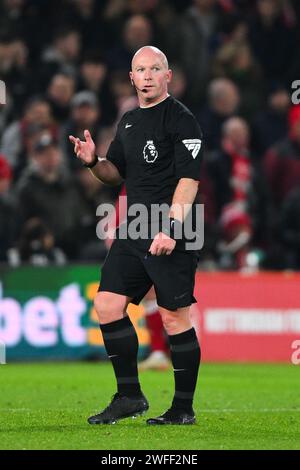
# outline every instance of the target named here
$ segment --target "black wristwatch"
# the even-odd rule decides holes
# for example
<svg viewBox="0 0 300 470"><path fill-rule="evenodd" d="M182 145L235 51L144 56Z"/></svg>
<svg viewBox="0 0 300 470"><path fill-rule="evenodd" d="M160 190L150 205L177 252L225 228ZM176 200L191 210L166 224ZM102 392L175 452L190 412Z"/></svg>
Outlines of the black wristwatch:
<svg viewBox="0 0 300 470"><path fill-rule="evenodd" d="M166 234L168 236L173 239L178 239L178 237L182 237L182 224L178 219L172 218L168 218L168 219L164 221L162 228L162 233Z"/></svg>
<svg viewBox="0 0 300 470"><path fill-rule="evenodd" d="M98 159L97 155L95 155L94 160L90 163L89 164L85 163L84 162L83 166L91 169L92 168L97 164L99 160Z"/></svg>

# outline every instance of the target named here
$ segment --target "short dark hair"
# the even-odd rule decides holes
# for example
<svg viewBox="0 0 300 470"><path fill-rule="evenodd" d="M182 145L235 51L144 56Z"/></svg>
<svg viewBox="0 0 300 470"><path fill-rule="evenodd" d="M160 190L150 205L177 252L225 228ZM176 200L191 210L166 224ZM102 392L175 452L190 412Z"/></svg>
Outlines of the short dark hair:
<svg viewBox="0 0 300 470"><path fill-rule="evenodd" d="M45 103L49 105L50 107L50 104L46 97L43 95L33 95L35 96L31 96L25 103L24 110L25 111L32 106L38 103Z"/></svg>
<svg viewBox="0 0 300 470"><path fill-rule="evenodd" d="M81 63L89 63L94 64L105 63L105 61L104 56L102 52L97 50L87 50L89 51L85 52L82 58Z"/></svg>
<svg viewBox="0 0 300 470"><path fill-rule="evenodd" d="M80 33L74 26L70 25L60 25L54 32L53 36L53 40L55 41L66 38L68 36L73 33L79 34L80 36Z"/></svg>

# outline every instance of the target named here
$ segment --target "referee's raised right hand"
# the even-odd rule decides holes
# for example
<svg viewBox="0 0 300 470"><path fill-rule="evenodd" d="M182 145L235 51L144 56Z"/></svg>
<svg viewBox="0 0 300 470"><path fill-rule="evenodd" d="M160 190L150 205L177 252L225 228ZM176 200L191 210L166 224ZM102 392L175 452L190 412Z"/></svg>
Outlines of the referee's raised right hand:
<svg viewBox="0 0 300 470"><path fill-rule="evenodd" d="M85 129L84 133L85 141L81 141L80 139L75 137L71 135L70 134L69 139L74 145L74 153L75 153L77 158L78 158L85 164L89 164L93 162L95 158L96 147L94 142L89 131Z"/></svg>

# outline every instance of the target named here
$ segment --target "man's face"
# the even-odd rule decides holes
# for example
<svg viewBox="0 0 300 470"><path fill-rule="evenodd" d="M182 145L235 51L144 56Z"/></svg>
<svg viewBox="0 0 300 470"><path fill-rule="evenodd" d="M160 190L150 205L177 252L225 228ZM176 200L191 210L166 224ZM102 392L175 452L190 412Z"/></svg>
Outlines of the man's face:
<svg viewBox="0 0 300 470"><path fill-rule="evenodd" d="M232 124L225 138L227 142L230 142L231 146L236 150L241 150L239 149L247 148L249 144L249 132L247 126L241 123L235 123L237 124Z"/></svg>
<svg viewBox="0 0 300 470"><path fill-rule="evenodd" d="M38 168L41 175L47 175L47 179L51 179L57 175L61 164L62 158L61 152L59 150L56 146L50 146L43 150L34 154L34 158Z"/></svg>
<svg viewBox="0 0 300 470"><path fill-rule="evenodd" d="M38 102L34 104L33 104L25 111L25 115L26 119L29 123L35 123L47 126L48 125L50 124L51 120L51 112L49 104L45 102Z"/></svg>
<svg viewBox="0 0 300 470"><path fill-rule="evenodd" d="M88 105L90 104L83 104L80 106L75 107L72 111L72 117L75 122L77 126L84 128L88 128L95 125L96 122L99 116L99 114L98 109L93 106Z"/></svg>
<svg viewBox="0 0 300 470"><path fill-rule="evenodd" d="M287 91L285 90L277 90L279 91L273 93L270 97L269 99L269 103L272 109L278 112L285 112L289 109L290 105L290 97Z"/></svg>
<svg viewBox="0 0 300 470"><path fill-rule="evenodd" d="M73 79L68 77L65 77L61 75L56 75L53 79L49 87L49 94L51 98L62 105L68 105L74 93L75 87L75 83Z"/></svg>
<svg viewBox="0 0 300 470"><path fill-rule="evenodd" d="M235 113L238 107L239 103L239 97L238 92L235 86L231 84L223 84L220 88L218 93L213 100L212 105L213 109L219 114L223 116L229 116Z"/></svg>
<svg viewBox="0 0 300 470"><path fill-rule="evenodd" d="M279 8L279 4L278 0L260 0L257 5L259 15L263 18L266 19L271 19L271 20L275 17L278 12Z"/></svg>
<svg viewBox="0 0 300 470"><path fill-rule="evenodd" d="M70 32L67 36L58 41L58 46L63 52L67 59L72 60L70 61L75 60L78 58L80 51L81 47L80 38L79 34L76 32Z"/></svg>
<svg viewBox="0 0 300 470"><path fill-rule="evenodd" d="M171 80L172 72L167 67L160 55L151 51L143 51L134 58L132 65L132 70L130 73L130 77L133 81L137 89L137 93L140 101L145 104L159 102L167 93L168 84Z"/></svg>
<svg viewBox="0 0 300 470"><path fill-rule="evenodd" d="M142 15L135 15L129 19L126 24L123 35L125 44L129 50L136 50L143 46L152 42L151 37L152 39L152 29L151 24L147 18Z"/></svg>
<svg viewBox="0 0 300 470"><path fill-rule="evenodd" d="M82 64L81 71L83 78L90 82L103 83L101 82L105 79L107 72L107 68L105 64L100 62L98 63L86 62Z"/></svg>
<svg viewBox="0 0 300 470"><path fill-rule="evenodd" d="M0 42L0 70L2 73L6 73L11 67L13 62L13 48L11 43L9 44L4 42Z"/></svg>

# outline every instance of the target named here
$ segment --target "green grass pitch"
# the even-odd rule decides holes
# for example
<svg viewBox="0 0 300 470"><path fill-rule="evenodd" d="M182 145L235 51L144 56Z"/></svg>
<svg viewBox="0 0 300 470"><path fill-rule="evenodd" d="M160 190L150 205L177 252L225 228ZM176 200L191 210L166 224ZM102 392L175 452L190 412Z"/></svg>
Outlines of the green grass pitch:
<svg viewBox="0 0 300 470"><path fill-rule="evenodd" d="M195 410L197 414L197 424L193 426L146 426L145 421L147 417L156 416L167 409L172 398L173 384L172 372L143 372L140 376L143 389L150 402L150 409L146 416L123 420L114 425L91 426L87 424L87 417L107 405L116 388L112 370L108 363L26 363L0 365L0 449L71 449L142 450L235 449L300 449L300 366L286 365L259 365L205 364L201 366L195 402Z"/></svg>

